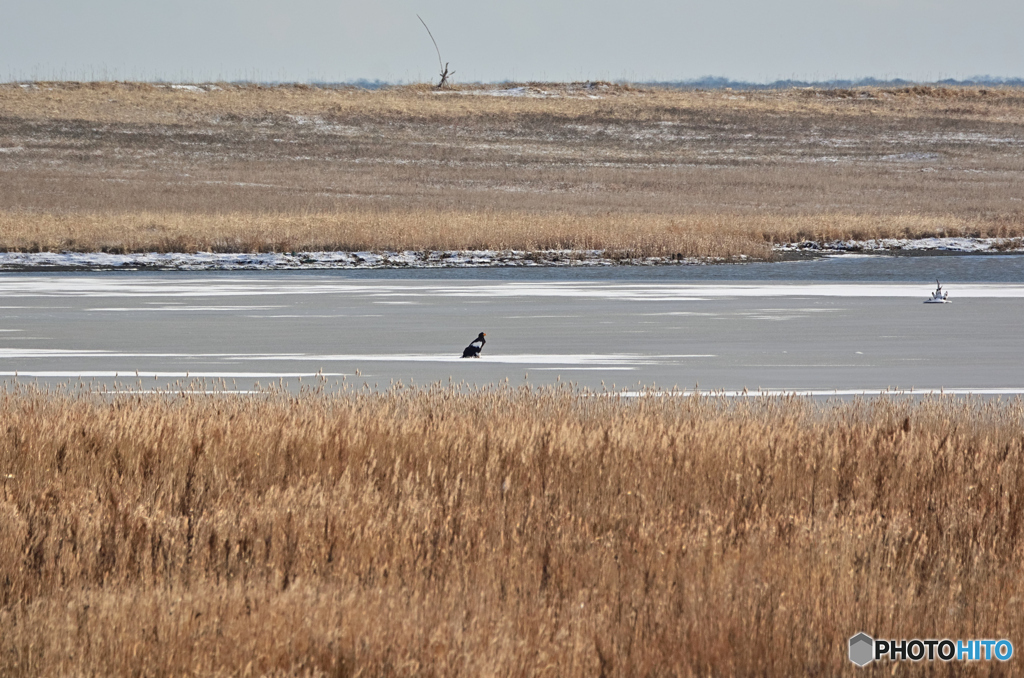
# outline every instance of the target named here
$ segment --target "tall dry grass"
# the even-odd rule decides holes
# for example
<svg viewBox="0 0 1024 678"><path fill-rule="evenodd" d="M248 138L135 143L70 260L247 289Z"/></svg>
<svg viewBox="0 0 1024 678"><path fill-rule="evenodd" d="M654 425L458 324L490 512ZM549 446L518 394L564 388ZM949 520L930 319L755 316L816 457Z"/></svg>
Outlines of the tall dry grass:
<svg viewBox="0 0 1024 678"><path fill-rule="evenodd" d="M7 676L76 675L797 675L859 674L846 659L846 638L861 630L878 637L1021 638L1024 404L940 399L819 405L793 397L734 402L705 397L620 399L564 390L534 391L503 388L472 392L438 387L373 394L106 396L14 390L0 398L0 473L10 474L0 506L0 674ZM999 670L986 662L948 667L937 663L917 670L985 675Z"/></svg>
<svg viewBox="0 0 1024 678"><path fill-rule="evenodd" d="M770 259L772 243L888 238L959 237L1014 237L1018 230L1010 224L939 217L903 215L884 220L846 214L783 217L775 215L701 214L682 215L642 214L520 214L505 211L355 210L349 212L289 214L260 213L194 214L155 212L59 214L0 211L0 241L7 252L221 252L372 251L521 250L601 250L614 254L641 256L731 257L741 255L757 259Z"/></svg>
<svg viewBox="0 0 1024 678"><path fill-rule="evenodd" d="M638 88L538 85L555 97L491 97L478 87L439 93L423 86L382 90L223 86L198 92L137 83L38 83L27 88L0 84L0 249L163 250L169 247L222 250L421 249L589 247L642 255L765 256L772 241L973 234L1015 237L1024 235L1024 203L1019 189L1024 175L1024 96L1019 89L867 89L850 91L690 92Z"/></svg>
<svg viewBox="0 0 1024 678"><path fill-rule="evenodd" d="M725 257L739 255L760 259L771 257L770 244L762 239L751 239L748 229L718 217L680 218L649 214L599 215L550 214L528 215L495 211L364 210L340 213L192 215L176 213L78 214L61 215L0 212L0 240L8 251L200 252L390 251L505 250L533 251L554 250L601 250L617 256L648 256Z"/></svg>
<svg viewBox="0 0 1024 678"><path fill-rule="evenodd" d="M533 115L582 121L659 121L680 113L720 115L738 112L771 115L821 114L848 117L882 116L892 118L949 116L1021 123L1024 118L1024 94L1019 87L933 87L761 90L687 90L602 83L588 89L583 83L509 83L505 85L459 85L443 92L421 84L372 90L349 87L207 83L193 89L141 82L39 82L0 84L0 112L30 119L64 118L103 123L192 123L209 116L234 116L263 119L290 114L326 115L342 118L430 120L460 118L484 118L495 119ZM508 97L482 96L489 90L526 86L535 96Z"/></svg>

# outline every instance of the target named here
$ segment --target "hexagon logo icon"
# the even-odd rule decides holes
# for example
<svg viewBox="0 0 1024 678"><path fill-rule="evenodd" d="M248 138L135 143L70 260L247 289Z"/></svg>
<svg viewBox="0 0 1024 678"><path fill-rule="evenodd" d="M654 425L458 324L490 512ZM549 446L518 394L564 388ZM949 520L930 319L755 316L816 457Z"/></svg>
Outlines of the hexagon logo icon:
<svg viewBox="0 0 1024 678"><path fill-rule="evenodd" d="M862 667L873 661L874 647L874 642L872 638L865 633L861 632L849 639L849 660L858 666Z"/></svg>

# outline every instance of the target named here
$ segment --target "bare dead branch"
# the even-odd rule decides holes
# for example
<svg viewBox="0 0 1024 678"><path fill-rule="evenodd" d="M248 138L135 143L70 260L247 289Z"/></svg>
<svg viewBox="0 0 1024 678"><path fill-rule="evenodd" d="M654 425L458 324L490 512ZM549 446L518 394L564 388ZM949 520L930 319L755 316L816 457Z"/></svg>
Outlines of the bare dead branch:
<svg viewBox="0 0 1024 678"><path fill-rule="evenodd" d="M417 14L417 18L421 21L428 33L435 47L439 61L439 65L441 69L440 76L440 81L438 85L438 89L441 89L448 85L448 77L454 74L455 71L449 71L447 62L442 64L442 60L438 46L429 28L423 19Z"/></svg>
<svg viewBox="0 0 1024 678"><path fill-rule="evenodd" d="M441 66L442 62L440 52L435 39L434 40L433 36L424 20L417 13L417 18L421 21L428 33L435 47L439 61L439 66L445 71L445 66Z"/></svg>

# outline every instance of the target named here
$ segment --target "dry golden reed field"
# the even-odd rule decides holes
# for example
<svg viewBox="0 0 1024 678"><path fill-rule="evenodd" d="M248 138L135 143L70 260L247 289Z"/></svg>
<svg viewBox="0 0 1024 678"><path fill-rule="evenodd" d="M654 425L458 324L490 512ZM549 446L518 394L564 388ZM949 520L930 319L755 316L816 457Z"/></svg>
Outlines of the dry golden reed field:
<svg viewBox="0 0 1024 678"><path fill-rule="evenodd" d="M687 91L600 84L540 84L521 87L469 86L439 92L425 85L372 90L299 86L216 85L182 86L136 83L11 83L0 85L0 249L23 251L307 251L311 250L592 249L637 256L771 257L772 242L949 235L1024 236L1024 91L1011 88L865 88L853 90Z"/></svg>
<svg viewBox="0 0 1024 678"><path fill-rule="evenodd" d="M0 396L0 676L826 676L912 672L951 675L1010 674L1018 663L880 664L857 670L847 659L847 639L860 630L881 638L1008 638L1024 649L1024 402L941 398L822 403L798 398L733 399L650 395L631 399L573 389L427 387L377 392L308 388L296 394L102 393L8 385ZM1022 237L1024 229L1024 91L1008 87L755 91L684 91L592 83L383 89L119 83L0 83L0 250L37 251L591 250L626 256L771 257L775 242L943 235Z"/></svg>
<svg viewBox="0 0 1024 678"><path fill-rule="evenodd" d="M527 676L886 675L905 672L987 676L1016 668L992 662L855 667L846 659L848 637L861 630L882 638L1008 638L1021 648L1024 601L1024 403L941 398L820 404L799 398L615 397L565 389L535 391L502 387L473 391L438 386L385 392L268 392L257 395L109 395L8 388L0 399L0 472L5 478L0 514L0 676Z"/></svg>

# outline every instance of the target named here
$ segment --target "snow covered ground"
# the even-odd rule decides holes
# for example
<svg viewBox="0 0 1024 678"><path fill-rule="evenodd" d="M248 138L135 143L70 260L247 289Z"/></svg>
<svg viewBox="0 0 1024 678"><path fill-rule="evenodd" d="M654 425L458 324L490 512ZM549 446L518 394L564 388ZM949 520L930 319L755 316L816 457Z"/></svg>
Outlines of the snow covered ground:
<svg viewBox="0 0 1024 678"><path fill-rule="evenodd" d="M810 241L780 245L776 246L776 251L783 252L808 251L833 252L904 252L941 251L971 253L1000 252L1024 252L1024 238L995 238L938 237L918 239L884 239L833 241L821 243Z"/></svg>
<svg viewBox="0 0 1024 678"><path fill-rule="evenodd" d="M388 268L445 268L638 265L645 266L680 264L738 263L747 260L744 254L729 260L718 258L711 259L662 257L629 258L611 257L601 250L554 250L532 251L461 250L457 251L350 252L309 252L256 254L238 253L135 253L124 254L59 252L22 253L18 252L0 252L0 270L62 269L75 270L128 270L135 269L201 271L224 270L371 269ZM806 242L777 245L774 250L779 253L808 252L831 254L909 252L1024 253L1024 238L927 238L923 239L885 239L860 241Z"/></svg>
<svg viewBox="0 0 1024 678"><path fill-rule="evenodd" d="M680 260L664 257L627 259L607 257L601 250L573 251L569 250L517 251L476 250L469 251L423 252L415 251L393 252L312 252L257 254L235 253L140 253L120 254L63 252L21 253L12 252L0 253L0 270L18 270L42 268L85 270L120 269L183 270L199 271L210 270L246 270L339 269L485 267L590 266L608 266L617 264L654 265L670 263L717 263L693 258Z"/></svg>

